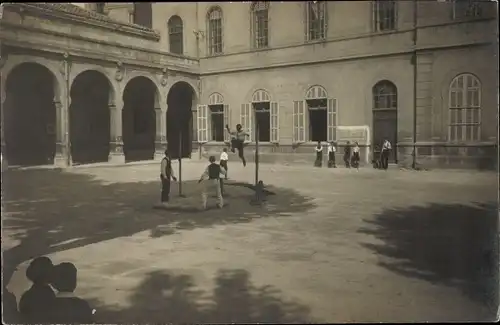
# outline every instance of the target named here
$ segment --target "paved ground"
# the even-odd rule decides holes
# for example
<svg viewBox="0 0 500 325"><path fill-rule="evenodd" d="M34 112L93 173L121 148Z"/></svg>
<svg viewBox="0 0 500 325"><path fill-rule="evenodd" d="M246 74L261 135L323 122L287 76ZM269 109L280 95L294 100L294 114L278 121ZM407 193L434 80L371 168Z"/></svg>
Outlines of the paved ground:
<svg viewBox="0 0 500 325"><path fill-rule="evenodd" d="M203 166L197 162L183 166L186 181L184 189L189 198L174 200L175 209L168 211L151 209L159 198L158 166L76 168L69 171L45 170L8 171L3 175L4 203L2 216L3 222L4 278L17 298L29 285L24 275L26 265L33 256L47 254L54 262L73 261L79 269L78 295L89 300L96 308L98 321L111 323L122 322L350 322L447 321L485 320L494 318L497 286L497 251L491 250L496 242L496 178L494 174L451 171L418 172L393 170L386 172L373 170L319 169L296 167L262 166L261 177L276 195L270 197L266 206L260 207L247 204L253 192L240 184L227 186L229 206L223 210L195 211L200 202L199 189L193 180L198 178ZM253 182L252 163L246 169L233 162L229 175L236 181Z"/></svg>

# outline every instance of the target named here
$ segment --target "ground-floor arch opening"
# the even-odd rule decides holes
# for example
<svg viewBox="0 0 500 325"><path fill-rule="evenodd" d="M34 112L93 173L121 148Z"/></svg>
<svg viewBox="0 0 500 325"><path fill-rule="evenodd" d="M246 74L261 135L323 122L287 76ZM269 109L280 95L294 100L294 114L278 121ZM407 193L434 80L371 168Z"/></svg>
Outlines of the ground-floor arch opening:
<svg viewBox="0 0 500 325"><path fill-rule="evenodd" d="M167 140L169 153L173 157L181 157L186 158L190 157L192 150L193 118L192 113L192 109L195 99L195 91L187 82L178 82L173 85L168 94L167 101L168 108L166 116L167 120Z"/></svg>
<svg viewBox="0 0 500 325"><path fill-rule="evenodd" d="M134 161L149 160L154 159L155 149L156 123L156 117L155 108L159 109L159 102L157 87L150 79L141 76L134 78L127 83L123 94L124 106L122 112L124 152L126 162Z"/></svg>
<svg viewBox="0 0 500 325"><path fill-rule="evenodd" d="M9 165L33 166L38 165L53 164L56 151L56 130L57 126L55 101L59 101L58 84L54 75L49 69L40 64L34 63L22 63L14 68L7 77L6 84L6 96L4 104L4 130L6 149L5 155Z"/></svg>
<svg viewBox="0 0 500 325"><path fill-rule="evenodd" d="M71 86L71 104L69 108L70 132L71 156L74 164L85 164L103 162L107 162L109 154L110 130L110 115L109 104L113 94L110 82L103 74L97 71L87 70L76 77Z"/></svg>

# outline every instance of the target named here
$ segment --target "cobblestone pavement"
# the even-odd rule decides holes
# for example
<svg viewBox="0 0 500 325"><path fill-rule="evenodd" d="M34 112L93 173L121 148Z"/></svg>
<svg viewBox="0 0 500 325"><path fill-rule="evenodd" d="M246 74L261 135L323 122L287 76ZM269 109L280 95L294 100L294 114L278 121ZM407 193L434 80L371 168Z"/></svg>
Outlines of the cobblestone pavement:
<svg viewBox="0 0 500 325"><path fill-rule="evenodd" d="M3 174L3 222L4 278L17 299L29 285L24 275L26 265L33 256L47 254L56 263L69 260L78 266L79 282L77 293L95 306L97 320L103 322L329 322L467 321L493 319L495 315L497 252L491 250L496 242L496 178L495 174L454 171L378 171L371 169L353 170L264 165L260 172L261 178L273 193L263 207L248 204L253 192L240 183L254 181L253 163L245 168L233 161L229 175L236 183L226 185L228 206L222 210L196 211L201 202L196 181L205 164L189 163L183 166L185 199L178 198L176 186L172 191L174 209L166 210L153 209L159 198L158 165L119 167L76 168L68 170L12 170Z"/></svg>

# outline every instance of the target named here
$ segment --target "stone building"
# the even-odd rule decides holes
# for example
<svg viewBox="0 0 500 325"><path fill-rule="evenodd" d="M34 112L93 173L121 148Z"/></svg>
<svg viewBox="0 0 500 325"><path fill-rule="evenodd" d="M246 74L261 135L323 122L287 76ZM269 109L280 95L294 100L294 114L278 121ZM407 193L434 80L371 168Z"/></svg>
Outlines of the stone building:
<svg viewBox="0 0 500 325"><path fill-rule="evenodd" d="M314 159L313 148L317 141L336 141L340 148L348 141L358 141L362 149L362 159L366 163L385 137L393 143L392 161L404 165L493 168L497 160L498 86L496 2L450 1L242 2L112 3L84 4L85 9L71 4L4 4L0 24L1 57L2 147L10 164L76 164L109 161L153 160L167 146L172 153L195 158L220 151L229 141L223 125L240 123L250 132L246 154L250 158L258 138L261 161L297 163Z"/></svg>

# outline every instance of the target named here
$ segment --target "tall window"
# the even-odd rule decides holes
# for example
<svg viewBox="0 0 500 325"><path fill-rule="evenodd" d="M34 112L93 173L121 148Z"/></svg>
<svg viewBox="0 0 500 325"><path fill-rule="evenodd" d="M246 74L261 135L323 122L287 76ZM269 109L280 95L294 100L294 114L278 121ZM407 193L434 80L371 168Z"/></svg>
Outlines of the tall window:
<svg viewBox="0 0 500 325"><path fill-rule="evenodd" d="M449 94L450 126L449 124L449 141L462 142L480 141L481 111L481 87L480 82L473 74L461 74L454 78L450 85Z"/></svg>
<svg viewBox="0 0 500 325"><path fill-rule="evenodd" d="M396 86L392 83L388 81L381 81L374 86L373 91L373 110L393 110L397 109L397 91Z"/></svg>
<svg viewBox="0 0 500 325"><path fill-rule="evenodd" d="M384 0L375 0L373 3L373 7L374 25L375 31L388 31L396 29L396 1Z"/></svg>
<svg viewBox="0 0 500 325"><path fill-rule="evenodd" d="M268 14L269 10L269 2L265 1L252 2L252 18L254 46L256 48L264 48L268 47L269 43L268 27L269 23L269 18Z"/></svg>
<svg viewBox="0 0 500 325"><path fill-rule="evenodd" d="M225 128L225 124L229 124L228 120L227 120L229 112L228 113L227 105L224 105L224 99L222 95L218 93L213 93L209 98L209 103L208 107L210 116L210 141L223 142L225 139L225 135L226 131Z"/></svg>
<svg viewBox="0 0 500 325"><path fill-rule="evenodd" d="M327 3L324 1L310 1L306 3L306 12L307 34L307 40L313 41L316 40L322 40L326 38L326 32L327 26L326 21L326 15L327 11L326 9Z"/></svg>
<svg viewBox="0 0 500 325"><path fill-rule="evenodd" d="M223 53L222 22L222 10L218 7L214 7L209 11L208 16L208 45L209 55L215 55Z"/></svg>
<svg viewBox="0 0 500 325"><path fill-rule="evenodd" d="M179 16L175 15L170 18L168 22L169 40L169 52L177 54L183 54L183 24L182 20Z"/></svg>
<svg viewBox="0 0 500 325"><path fill-rule="evenodd" d="M453 0L452 15L454 19L460 19L469 18L480 17L482 13L480 5L480 1L474 0Z"/></svg>
<svg viewBox="0 0 500 325"><path fill-rule="evenodd" d="M138 3L134 3L134 24L137 24L148 28L152 28L152 3L150 2L142 2Z"/></svg>
<svg viewBox="0 0 500 325"><path fill-rule="evenodd" d="M100 14L104 14L105 4L106 3L96 3L96 9L95 11Z"/></svg>

